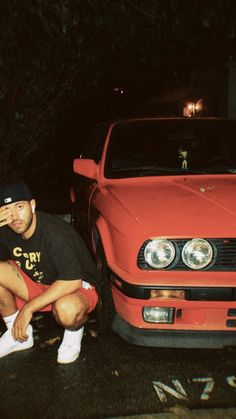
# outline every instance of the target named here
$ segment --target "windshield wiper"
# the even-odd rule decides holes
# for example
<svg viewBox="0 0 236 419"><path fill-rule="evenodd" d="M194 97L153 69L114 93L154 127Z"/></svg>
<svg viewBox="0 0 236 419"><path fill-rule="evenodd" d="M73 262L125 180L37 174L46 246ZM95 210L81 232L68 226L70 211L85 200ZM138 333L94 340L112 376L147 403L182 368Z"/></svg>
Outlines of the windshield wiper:
<svg viewBox="0 0 236 419"><path fill-rule="evenodd" d="M227 173L236 174L236 167L231 166L221 165L222 166L209 167L205 167L204 169L206 172L207 173L215 174L220 173Z"/></svg>
<svg viewBox="0 0 236 419"><path fill-rule="evenodd" d="M158 166L148 165L146 166L129 166L120 168L116 168L112 169L112 173L134 172L139 174L140 176L144 174L168 173L172 173L189 174L194 173L205 174L207 170L203 169L196 170L194 169L186 169L180 168L166 167Z"/></svg>

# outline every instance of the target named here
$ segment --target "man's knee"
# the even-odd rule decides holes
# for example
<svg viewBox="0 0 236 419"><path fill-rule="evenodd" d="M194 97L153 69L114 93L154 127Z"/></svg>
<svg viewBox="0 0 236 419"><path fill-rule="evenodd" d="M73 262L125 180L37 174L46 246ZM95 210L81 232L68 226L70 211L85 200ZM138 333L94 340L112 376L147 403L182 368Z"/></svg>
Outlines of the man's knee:
<svg viewBox="0 0 236 419"><path fill-rule="evenodd" d="M58 323L67 328L76 328L80 327L85 324L88 318L87 311L87 307L84 301L76 296L76 297L72 294L67 296L66 296L59 299L54 303L52 308L53 314Z"/></svg>

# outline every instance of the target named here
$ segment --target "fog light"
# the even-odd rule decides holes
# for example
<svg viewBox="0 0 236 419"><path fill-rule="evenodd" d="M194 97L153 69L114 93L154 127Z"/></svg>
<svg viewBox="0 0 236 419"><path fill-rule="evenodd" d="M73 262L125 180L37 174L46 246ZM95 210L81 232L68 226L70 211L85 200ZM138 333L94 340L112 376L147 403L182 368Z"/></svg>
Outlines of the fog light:
<svg viewBox="0 0 236 419"><path fill-rule="evenodd" d="M143 317L144 321L151 323L173 323L174 315L174 308L160 307L144 307L143 310Z"/></svg>
<svg viewBox="0 0 236 419"><path fill-rule="evenodd" d="M184 290L160 289L152 289L150 293L150 298L161 299L185 299L185 292Z"/></svg>

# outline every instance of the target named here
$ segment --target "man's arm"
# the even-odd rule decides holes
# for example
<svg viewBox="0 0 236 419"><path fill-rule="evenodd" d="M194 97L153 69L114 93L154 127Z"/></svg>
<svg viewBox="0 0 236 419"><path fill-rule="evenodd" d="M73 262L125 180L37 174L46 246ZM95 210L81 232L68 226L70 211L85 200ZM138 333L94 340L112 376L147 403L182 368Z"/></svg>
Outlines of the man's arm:
<svg viewBox="0 0 236 419"><path fill-rule="evenodd" d="M76 291L82 284L82 280L57 280L42 294L27 302L16 318L12 331L12 334L15 339L22 341L27 340L26 330L32 318L33 313L40 310L50 304L51 304L60 298L64 296L72 293Z"/></svg>

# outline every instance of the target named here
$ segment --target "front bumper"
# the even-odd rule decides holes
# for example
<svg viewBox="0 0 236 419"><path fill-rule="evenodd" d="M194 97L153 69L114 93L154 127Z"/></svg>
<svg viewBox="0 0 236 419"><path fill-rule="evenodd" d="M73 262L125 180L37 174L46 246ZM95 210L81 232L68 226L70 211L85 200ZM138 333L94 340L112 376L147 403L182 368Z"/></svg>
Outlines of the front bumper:
<svg viewBox="0 0 236 419"><path fill-rule="evenodd" d="M233 295L233 300L228 299L228 293L218 288L219 293L213 288L213 294L207 287L203 293L203 288L192 288L191 293L191 299L163 299L137 298L133 298L126 295L112 285L112 294L117 314L129 324L136 328L154 330L192 331L207 332L209 331L220 332L236 331L236 302L234 294L230 292L229 295ZM143 307L159 307L172 308L174 311L173 323L158 323L146 322L143 317ZM203 299L200 298L203 294Z"/></svg>
<svg viewBox="0 0 236 419"><path fill-rule="evenodd" d="M112 329L122 338L128 343L140 346L171 348L173 347L178 348L220 348L227 346L236 346L236 331L202 331L170 330L140 329L142 328L135 327L125 321L117 314L113 320Z"/></svg>

